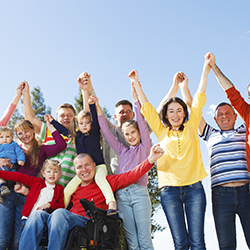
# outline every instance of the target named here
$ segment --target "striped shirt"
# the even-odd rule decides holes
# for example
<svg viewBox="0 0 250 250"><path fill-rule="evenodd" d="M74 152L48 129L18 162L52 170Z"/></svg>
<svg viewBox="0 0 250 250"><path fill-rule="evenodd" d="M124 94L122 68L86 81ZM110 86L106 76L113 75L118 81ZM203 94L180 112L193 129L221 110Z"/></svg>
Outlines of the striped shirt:
<svg viewBox="0 0 250 250"><path fill-rule="evenodd" d="M60 161L61 165L62 174L58 182L60 184L64 186L65 187L70 180L76 175L74 168L74 166L73 161L77 154L76 151L75 144L71 143L68 138L62 135L67 144L67 146L65 150L55 156L50 158L50 159L54 159ZM50 145L55 143L54 139L47 127L45 123L43 123L39 136L40 138L45 144Z"/></svg>
<svg viewBox="0 0 250 250"><path fill-rule="evenodd" d="M246 131L245 124L243 124L239 127L237 129L226 131L217 130L210 126L211 125L206 124L203 132L201 138L206 141L209 153L210 161L211 183L211 187L231 182L244 181L249 181L250 177L247 171L246 152Z"/></svg>

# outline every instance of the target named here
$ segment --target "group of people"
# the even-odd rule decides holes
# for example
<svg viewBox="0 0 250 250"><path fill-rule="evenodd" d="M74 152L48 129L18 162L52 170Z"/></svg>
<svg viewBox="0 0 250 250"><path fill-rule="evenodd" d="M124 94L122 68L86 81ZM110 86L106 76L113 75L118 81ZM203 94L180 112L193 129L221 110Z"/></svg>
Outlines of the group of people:
<svg viewBox="0 0 250 250"><path fill-rule="evenodd" d="M123 221L123 228L129 249L154 249L151 237L151 204L147 188L148 179L147 174L157 159L158 182L161 193L161 204L171 231L175 249L206 249L204 233L204 222L206 206L206 197L201 180L208 176L203 165L198 135L207 143L210 160L213 215L220 249L236 249L235 214L239 215L248 247L250 248L250 215L246 209L250 206L249 177L250 166L249 117L250 106L220 70L216 64L215 56L210 52L205 55L205 60L201 77L196 94L192 97L188 88L188 77L182 72L176 73L169 91L156 109L149 103L140 83L137 71L133 69L128 76L131 81L131 91L135 109L134 113L132 104L127 100L119 101L115 107L115 115L116 125L111 122L102 111L88 73L83 72L77 80L83 94L83 109L78 115L71 104L62 104L57 110L57 120L50 115L45 115L45 124L35 117L31 104L28 82L22 82L17 88L16 95L0 121L0 190L0 214L2 218L0 229L0 250L29 249L40 249L40 243L44 228L48 227L49 238L48 249L64 249L68 231L75 226L84 226L88 219L79 201L82 197L93 201L99 207L107 210L107 215L119 214ZM205 92L211 68L231 103L221 103L216 107L214 120L220 129L214 128L205 122L201 112L206 100ZM18 145L13 140L13 132L6 126L22 95L25 119L17 122L15 126L16 135L19 140ZM245 123L238 128L234 128L237 115L233 108L235 108ZM154 132L158 140L158 144L153 146L150 137L150 132ZM179 88L184 100L176 97ZM21 153L15 154L16 147ZM101 131L104 137L101 144ZM70 210L66 209L71 202Z"/></svg>

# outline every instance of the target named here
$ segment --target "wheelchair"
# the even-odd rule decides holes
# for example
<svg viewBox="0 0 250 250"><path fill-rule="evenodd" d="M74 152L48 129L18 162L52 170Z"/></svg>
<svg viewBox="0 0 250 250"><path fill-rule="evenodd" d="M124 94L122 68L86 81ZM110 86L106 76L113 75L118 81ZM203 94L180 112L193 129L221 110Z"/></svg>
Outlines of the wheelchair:
<svg viewBox="0 0 250 250"><path fill-rule="evenodd" d="M67 242L64 250L107 250L111 249L116 250L120 250L119 242L120 230L122 223L122 221L117 214L115 215L107 216L106 210L97 208L94 203L89 201L85 199L80 199L81 204L85 210L86 215L90 218L83 229L77 226L70 230L67 237ZM44 232L40 245L45 247L45 250L48 243L48 232Z"/></svg>

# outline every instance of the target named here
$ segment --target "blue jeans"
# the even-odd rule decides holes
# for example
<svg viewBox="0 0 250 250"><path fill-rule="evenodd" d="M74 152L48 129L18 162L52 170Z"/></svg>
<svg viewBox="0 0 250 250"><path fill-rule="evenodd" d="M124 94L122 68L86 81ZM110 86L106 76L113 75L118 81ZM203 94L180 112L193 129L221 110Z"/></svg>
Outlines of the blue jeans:
<svg viewBox="0 0 250 250"><path fill-rule="evenodd" d="M192 185L175 187L173 186L166 186L161 189L161 203L167 219L172 235L174 243L175 249L182 250L187 249L191 249L195 250L200 249L205 249L204 234L204 221L206 205L206 198L202 183L198 182Z"/></svg>
<svg viewBox="0 0 250 250"><path fill-rule="evenodd" d="M119 215L123 220L123 226L129 249L142 249L140 250L149 249L154 249L153 246L151 236L151 203L148 192L147 187L141 185L133 184L123 189L121 189L116 192L116 196L119 213Z"/></svg>
<svg viewBox="0 0 250 250"><path fill-rule="evenodd" d="M36 250L41 249L39 246L43 233L44 228L48 227L48 235L49 241L48 246L48 250L63 250L66 243L66 241L69 230L76 226L84 227L86 222L88 221L88 218L78 215L72 213L65 209L56 209L51 215L44 211L38 210L31 213L26 222L26 224L23 230L20 241L19 250Z"/></svg>
<svg viewBox="0 0 250 250"><path fill-rule="evenodd" d="M212 188L212 201L213 213L218 240L220 249L224 249L231 250L236 249L236 228L235 223L236 213L239 216L244 233L249 250L250 248L250 201L249 184L237 187L229 187L217 186Z"/></svg>
<svg viewBox="0 0 250 250"><path fill-rule="evenodd" d="M4 204L0 204L0 216L1 220L0 225L0 250L6 250L7 247L8 249L9 250L17 250L18 248L20 234L21 224L21 214L26 198L22 195L18 194L14 192L13 188L11 188L10 187L11 193L5 196L5 202Z"/></svg>

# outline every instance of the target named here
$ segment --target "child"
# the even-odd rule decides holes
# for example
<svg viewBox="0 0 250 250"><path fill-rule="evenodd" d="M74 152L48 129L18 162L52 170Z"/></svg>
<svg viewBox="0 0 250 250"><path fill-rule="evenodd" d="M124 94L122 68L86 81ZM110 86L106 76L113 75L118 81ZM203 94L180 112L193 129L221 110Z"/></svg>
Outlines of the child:
<svg viewBox="0 0 250 250"><path fill-rule="evenodd" d="M43 210L50 209L54 210L60 208L64 208L64 202L63 197L64 199L63 191L64 189L62 185L56 183L60 177L62 173L61 172L61 168L60 163L56 160L51 160L47 159L44 163L41 172L42 178L38 177L28 176L29 175L14 172L0 171L0 177L10 180L20 182L30 187L30 190L25 202L22 212L23 217L22 218L22 225L24 226L27 218L33 211L38 210Z"/></svg>
<svg viewBox="0 0 250 250"><path fill-rule="evenodd" d="M147 188L148 176L144 175L138 182L116 192L116 196L119 213L119 215L123 220L123 226L129 249L153 249L153 246L151 238L151 204ZM122 131L124 137L130 146L129 148L120 143L111 132L99 106L98 99L94 96L90 96L90 101L95 101L97 108L98 120L104 136L110 145L116 152L119 156L119 162L117 170L117 174L123 173L135 168L139 164L145 160L149 155L152 144L146 123L140 112L140 104L133 85L132 86L132 96L134 100L135 111L136 111L137 122L133 120L129 120L122 124Z"/></svg>
<svg viewBox="0 0 250 250"><path fill-rule="evenodd" d="M0 158L10 159L10 163L12 164L12 168L8 168L7 166L3 166L3 169L0 168L0 170L12 171L17 171L19 165L23 166L25 162L25 155L23 151L17 143L13 141L13 133L11 129L7 127L0 127ZM4 179L0 178L0 203L4 204L4 196L10 193L10 191L6 184L6 182Z"/></svg>
<svg viewBox="0 0 250 250"><path fill-rule="evenodd" d="M107 171L104 161L100 143L100 128L98 123L95 104L91 104L89 107L90 111L83 110L78 114L77 118L79 130L77 131L71 131L50 117L50 120L54 127L63 135L73 137L72 139L75 140L76 146L77 154L82 153L88 153L91 155L97 166L96 169L95 180L104 195L109 208L107 211L108 215L116 214L117 212L116 202L111 188L109 184L106 179ZM68 185L65 189L65 206L67 206L71 194L76 190L78 186L82 181L76 176ZM82 84L84 77L91 77L86 73L82 73L78 79L78 82L86 101L89 99L88 86L87 84Z"/></svg>

